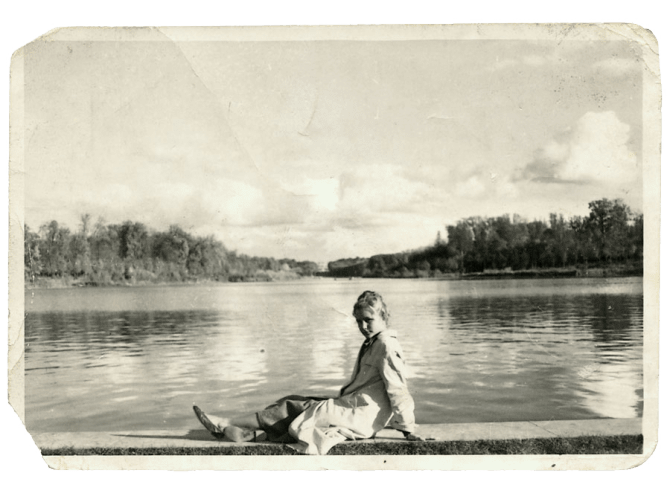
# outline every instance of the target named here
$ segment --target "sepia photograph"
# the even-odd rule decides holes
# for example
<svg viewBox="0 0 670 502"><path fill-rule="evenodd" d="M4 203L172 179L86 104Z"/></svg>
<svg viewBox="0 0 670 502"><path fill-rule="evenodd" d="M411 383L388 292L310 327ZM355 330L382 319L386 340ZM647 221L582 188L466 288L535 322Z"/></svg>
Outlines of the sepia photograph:
<svg viewBox="0 0 670 502"><path fill-rule="evenodd" d="M60 28L17 50L11 61L10 120L9 399L48 465L55 469L436 469L519 468L545 470L632 468L650 456L658 439L658 360L660 185L660 77L657 41L647 29L631 24L506 25L172 28Z"/></svg>

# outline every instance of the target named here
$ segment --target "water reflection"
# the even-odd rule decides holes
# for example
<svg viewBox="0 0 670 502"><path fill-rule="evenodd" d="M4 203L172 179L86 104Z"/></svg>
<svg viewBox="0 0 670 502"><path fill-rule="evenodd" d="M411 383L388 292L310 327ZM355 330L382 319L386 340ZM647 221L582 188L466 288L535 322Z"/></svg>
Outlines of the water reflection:
<svg viewBox="0 0 670 502"><path fill-rule="evenodd" d="M565 280L557 281L484 281L472 282L404 281L332 281L205 287L147 288L27 292L26 301L26 420L30 430L128 430L193 427L190 407L195 402L221 414L258 409L285 393L334 395L350 374L362 339L350 314L353 301L364 288L382 291L392 310L392 326L400 331L420 423L569 419L640 416L642 412L642 296L640 280Z"/></svg>
<svg viewBox="0 0 670 502"><path fill-rule="evenodd" d="M502 406L493 406L491 413L485 413L489 419L507 419L515 415L517 406L524 410L525 415L536 419L585 418L590 416L633 417L641 414L640 390L642 379L642 296L633 294L623 295L617 290L616 294L586 294L525 296L494 296L442 297L437 302L438 313L451 319L449 327L444 329L442 343L450 349L444 356L454 380L459 377L470 381L453 384L467 390L460 395L474 397L477 406L485 406L496 393L506 399ZM466 418L460 401L453 411L460 418ZM425 366L432 369L438 363L435 359ZM424 377L428 380L436 376L430 372Z"/></svg>

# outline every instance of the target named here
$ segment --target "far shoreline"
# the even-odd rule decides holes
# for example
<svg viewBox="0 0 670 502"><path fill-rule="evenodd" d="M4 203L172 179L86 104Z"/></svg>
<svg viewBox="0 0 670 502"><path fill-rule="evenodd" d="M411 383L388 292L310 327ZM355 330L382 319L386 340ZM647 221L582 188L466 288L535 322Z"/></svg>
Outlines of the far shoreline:
<svg viewBox="0 0 670 502"><path fill-rule="evenodd" d="M328 275L320 275L297 277L269 280L265 277L261 278L244 280L226 280L204 279L177 281L161 281L157 282L132 280L102 283L65 278L39 278L34 282L26 281L24 290L62 289L85 288L114 288L196 286L217 285L239 283L281 283L320 280L349 281L347 280L375 279L454 281L504 280L583 278L583 279L625 277L643 277L642 264L620 266L583 268L568 267L560 268L521 270L489 270L460 274L437 274L421 276L404 277L360 276L340 277Z"/></svg>

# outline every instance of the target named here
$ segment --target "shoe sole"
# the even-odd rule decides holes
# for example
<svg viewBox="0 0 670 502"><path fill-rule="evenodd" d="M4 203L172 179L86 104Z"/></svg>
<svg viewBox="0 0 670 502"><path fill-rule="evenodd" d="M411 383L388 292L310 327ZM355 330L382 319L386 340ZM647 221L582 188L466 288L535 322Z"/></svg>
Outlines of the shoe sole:
<svg viewBox="0 0 670 502"><path fill-rule="evenodd" d="M197 406L192 406L196 416L200 422L215 438L220 439L225 437L224 431L220 429L217 425L210 421L206 414Z"/></svg>

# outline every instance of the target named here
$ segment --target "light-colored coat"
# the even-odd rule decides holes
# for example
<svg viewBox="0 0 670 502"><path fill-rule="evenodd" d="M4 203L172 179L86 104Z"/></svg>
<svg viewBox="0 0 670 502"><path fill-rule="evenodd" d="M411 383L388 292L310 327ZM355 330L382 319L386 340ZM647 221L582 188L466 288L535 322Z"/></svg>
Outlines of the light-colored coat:
<svg viewBox="0 0 670 502"><path fill-rule="evenodd" d="M408 389L405 374L405 365L402 351L394 330L385 330L374 337L369 347L362 347L350 381L342 390L339 397L322 401L309 408L294 420L291 424L289 432L297 441L296 450L308 454L324 454L335 445L348 439L362 439L369 438L388 425L400 430L413 432L415 427L414 418L414 403Z"/></svg>

